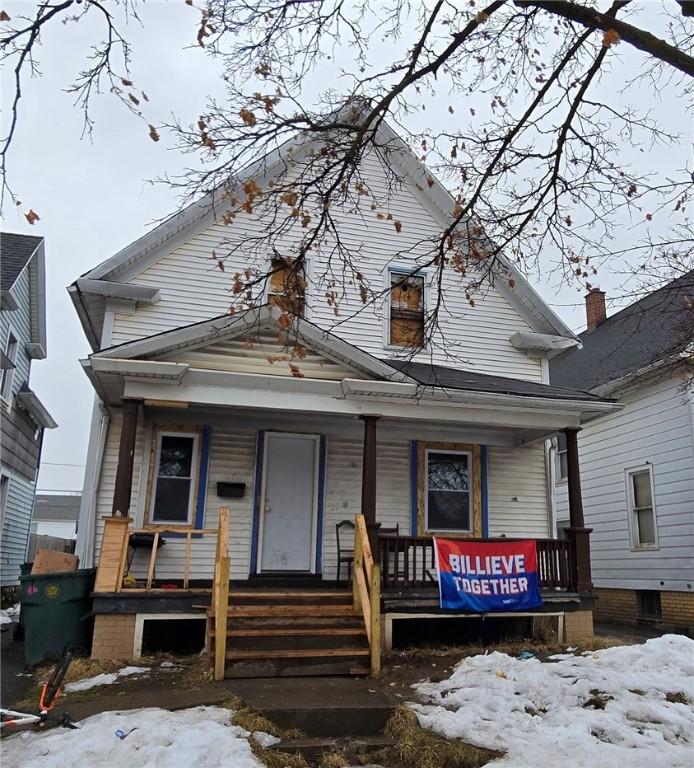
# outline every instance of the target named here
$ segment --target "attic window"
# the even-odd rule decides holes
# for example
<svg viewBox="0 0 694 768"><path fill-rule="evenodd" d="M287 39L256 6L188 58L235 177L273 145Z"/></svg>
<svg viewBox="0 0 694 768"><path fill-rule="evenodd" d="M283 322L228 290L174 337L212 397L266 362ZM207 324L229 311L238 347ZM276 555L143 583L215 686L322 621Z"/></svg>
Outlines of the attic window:
<svg viewBox="0 0 694 768"><path fill-rule="evenodd" d="M393 346L415 348L424 348L424 277L420 275L410 275L399 272L390 272L390 305L389 328L389 344Z"/></svg>
<svg viewBox="0 0 694 768"><path fill-rule="evenodd" d="M268 284L268 303L295 315L303 317L305 304L305 290L306 284L303 267L295 265L291 260L277 258L272 260L270 268L270 274Z"/></svg>

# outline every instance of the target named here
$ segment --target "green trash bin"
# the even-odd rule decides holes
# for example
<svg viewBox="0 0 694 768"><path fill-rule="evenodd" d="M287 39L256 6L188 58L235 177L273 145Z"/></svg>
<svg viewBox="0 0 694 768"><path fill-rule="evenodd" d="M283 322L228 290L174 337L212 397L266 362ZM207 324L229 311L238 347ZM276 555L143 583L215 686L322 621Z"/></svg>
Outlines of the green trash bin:
<svg viewBox="0 0 694 768"><path fill-rule="evenodd" d="M91 595L97 569L82 569L64 573L20 575L21 597L21 614L24 631L24 654L27 665L32 666L46 660L60 659L66 649L90 649L93 624L91 616Z"/></svg>

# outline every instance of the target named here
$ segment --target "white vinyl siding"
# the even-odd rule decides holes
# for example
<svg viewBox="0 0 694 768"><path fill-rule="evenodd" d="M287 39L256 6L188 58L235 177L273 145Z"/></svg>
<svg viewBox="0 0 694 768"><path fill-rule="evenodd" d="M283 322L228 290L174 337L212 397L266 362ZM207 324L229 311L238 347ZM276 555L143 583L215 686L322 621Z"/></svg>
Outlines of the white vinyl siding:
<svg viewBox="0 0 694 768"><path fill-rule="evenodd" d="M322 572L325 579L334 579L336 575L336 524L360 513L363 439L360 424L352 419L328 420L297 415L259 417L241 411L232 416L192 412L175 416L182 431L190 431L205 424L210 424L209 462L204 527L213 529L218 523L218 511L221 506L229 507L229 551L232 579L242 580L248 578L250 568L257 436L259 430L276 430L326 435L326 474L322 553ZM489 522L491 535L547 537L547 510L542 445L513 449L490 446L488 450ZM377 441L377 520L386 528L398 528L402 536L411 534L411 514L410 439L394 435L391 427L380 426ZM116 414L109 428L97 501L96 563L98 559L104 516L110 515L117 462L121 417ZM139 423L136 441L134 478L130 514L140 526L144 515L149 459L145 452L154 422L164 428L169 414L154 413L146 425ZM165 535L166 545L159 550L156 568L156 579L180 579L182 574L185 540ZM192 543L191 578L209 580L213 573L215 536L207 536ZM221 498L216 495L218 482L246 483L243 498ZM148 561L146 553L140 550L134 559L133 572L139 579L146 578ZM430 440L437 436L422 424L421 439ZM412 424L413 436L417 438L417 426Z"/></svg>
<svg viewBox="0 0 694 768"><path fill-rule="evenodd" d="M35 484L13 474L7 474L8 480L6 488L6 500L2 518L2 524L0 532L0 539L2 543L0 561L0 586L12 586L17 584L21 565L25 559L34 501Z"/></svg>
<svg viewBox="0 0 694 768"><path fill-rule="evenodd" d="M553 536L549 531L549 507L544 457L544 446L539 443L535 445L511 449L489 446L488 454L489 536L545 538Z"/></svg>
<svg viewBox="0 0 694 768"><path fill-rule="evenodd" d="M210 254L224 241L252 241L252 237L264 226L262 219L255 214L239 215L232 225L214 224L132 278L130 283L159 287L161 299L156 304L140 306L132 314L118 313L114 316L113 345L197 322L228 311L231 299L230 288L233 273L251 267L266 270L266 253L237 254L225 266L224 272L216 268ZM528 324L496 289L488 285L476 296L474 308L466 301L460 276L447 268L442 289L446 292L446 305L440 318L441 333L430 347L418 353L414 359L442 364L463 365L474 371L542 382L541 363L513 347L509 340L515 332L532 330ZM423 203L423 194L407 184L395 192L390 203L392 213L403 225L398 235L392 221L378 220L367 204L362 212L333 211L343 243L360 257L359 269L374 292L380 292L397 252L399 266L415 265L429 251L422 244L441 231L441 225ZM383 317L387 309L387 296L366 307L361 303L358 286L348 277L339 281L339 317L335 316L324 297L330 286L322 277L326 272L328 251L312 255L307 299L306 318L329 330L338 322L335 332L343 339L378 357L388 357L396 353L384 347ZM363 170L366 182L380 200L386 197L386 179L375 158L367 156ZM292 252L292 239L288 234L287 242L279 245ZM475 275L470 272L464 280L473 280Z"/></svg>
<svg viewBox="0 0 694 768"><path fill-rule="evenodd" d="M692 434L692 410L679 379L661 379L620 396L625 406L622 411L602 418L586 426L579 434L579 455L585 523L591 529L591 555L593 582L597 587L645 590L689 590L694 583L694 440ZM654 503L657 509L656 518L658 549L635 549L632 544L625 472L648 465L652 474ZM556 489L557 519L568 519L568 500L565 486Z"/></svg>

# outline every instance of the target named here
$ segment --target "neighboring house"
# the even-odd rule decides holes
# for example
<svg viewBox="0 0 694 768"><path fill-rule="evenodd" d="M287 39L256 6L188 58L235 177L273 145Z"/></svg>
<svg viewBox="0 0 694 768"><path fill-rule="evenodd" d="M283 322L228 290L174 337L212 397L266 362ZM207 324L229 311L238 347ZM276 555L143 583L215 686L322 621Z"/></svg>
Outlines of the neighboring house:
<svg viewBox="0 0 694 768"><path fill-rule="evenodd" d="M255 662L266 671L279 658L301 660L302 670L363 670L363 647L344 649L338 641L352 632L363 643L366 629L332 627L330 617L354 616L350 592L302 595L295 590L335 583L338 572L337 524L362 514L383 582L365 558L372 596L382 589L382 602L360 603L373 622L382 615L388 644L393 621L440 613L433 571L432 533L472 538L521 537L538 539L546 611L569 639L593 632L588 548L579 505L574 506L570 541L554 541L545 454L545 439L566 428L574 448L576 430L587 421L618 407L611 401L580 391L548 386L548 358L578 341L510 264L469 306L454 272L445 270L446 307L441 319L445 333L424 344L421 331L431 297L432 269L421 269L380 306L361 308L358 287L348 284L338 327L321 278L326 256L312 252L305 297L290 304L295 315L288 330L275 291L283 280L281 263L271 262L280 279L270 281L264 305L230 315L230 274L247 266L241 253L227 261L225 272L210 268L210 252L227 238L249 238L263 226L256 213L239 215L232 228L217 220L209 199L184 210L81 277L68 289L94 352L81 363L97 394L89 446L77 546L83 565L98 564L93 656L132 656L148 645L148 626L162 620L205 618L210 598L190 591L212 585L215 637L227 629L214 600L226 601L221 577L227 552L231 571L230 611L247 622L241 630L231 629L229 663ZM403 178L387 202L401 222L399 233L385 217L367 222L357 210L330 210L344 230L362 242L362 272L371 285L388 288L416 267L421 242L438 234L448 221L455 202L387 126L379 127L378 141ZM251 617L301 617L304 623L291 631L249 624ZM369 186L385 190L382 168L373 153L361 162ZM264 178L294 156L290 144ZM353 549L354 534L349 529L341 548ZM208 540L221 521L222 540ZM378 627L370 629L372 660ZM127 517L133 530L147 530L128 539ZM260 643L276 631L271 650ZM270 256L252 266L269 269ZM230 508L227 536L223 507ZM312 629L310 616L325 622Z"/></svg>
<svg viewBox="0 0 694 768"><path fill-rule="evenodd" d="M51 493L37 492L31 526L32 533L70 540L76 540L81 498L80 493Z"/></svg>
<svg viewBox="0 0 694 768"><path fill-rule="evenodd" d="M602 620L631 623L648 622L666 628L694 629L694 313L694 270L611 316L606 318L604 293L595 289L587 295L587 330L581 335L582 347L565 353L550 363L552 385L582 388L598 394L618 398L625 409L593 421L580 432L581 474L586 525L593 530L591 541L593 576L597 591L596 616ZM564 461L561 452L556 467L556 506L559 529L569 524Z"/></svg>
<svg viewBox="0 0 694 768"><path fill-rule="evenodd" d="M44 239L39 237L2 233L0 237L1 306L0 315L1 372L0 389L1 448L0 463L0 505L1 527L0 560L0 583L2 587L13 586L18 583L20 565L24 562L34 501L35 487L44 429L58 426L29 387L31 362L46 357L45 286Z"/></svg>

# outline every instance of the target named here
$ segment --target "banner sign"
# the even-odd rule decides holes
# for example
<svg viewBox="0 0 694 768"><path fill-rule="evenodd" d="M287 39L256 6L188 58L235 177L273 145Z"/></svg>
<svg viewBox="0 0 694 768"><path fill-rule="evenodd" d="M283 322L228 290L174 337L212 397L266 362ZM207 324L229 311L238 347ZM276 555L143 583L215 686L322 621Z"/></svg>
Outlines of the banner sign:
<svg viewBox="0 0 694 768"><path fill-rule="evenodd" d="M482 613L531 609L541 605L536 547L535 541L481 542L434 538L436 554L441 608Z"/></svg>

